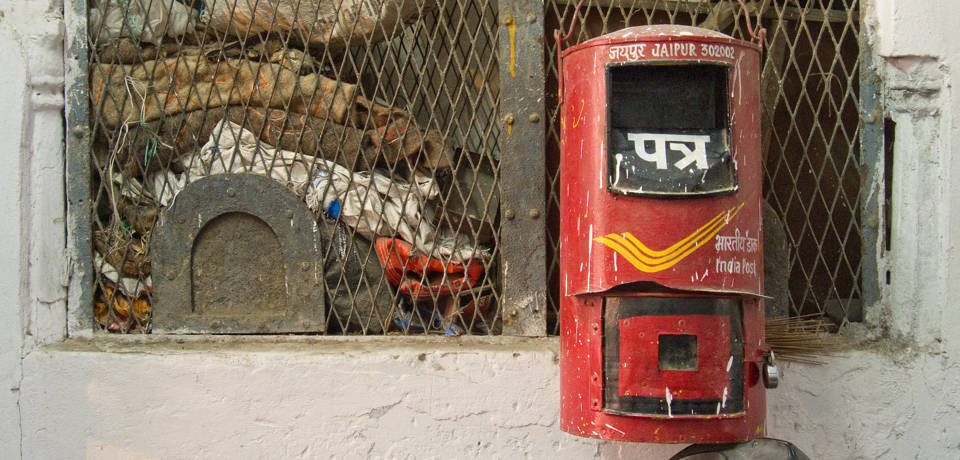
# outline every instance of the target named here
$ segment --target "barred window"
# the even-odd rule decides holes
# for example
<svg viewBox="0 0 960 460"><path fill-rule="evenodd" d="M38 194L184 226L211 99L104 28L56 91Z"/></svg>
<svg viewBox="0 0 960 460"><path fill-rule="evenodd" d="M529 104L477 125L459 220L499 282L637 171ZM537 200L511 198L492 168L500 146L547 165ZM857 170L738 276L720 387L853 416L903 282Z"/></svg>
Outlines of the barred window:
<svg viewBox="0 0 960 460"><path fill-rule="evenodd" d="M68 67L68 206L71 240L85 269L77 282L86 287L73 308L73 326L120 333L482 334L544 335L558 333L559 277L559 122L555 30L575 25L569 45L632 25L691 24L750 40L747 22L763 28L762 129L767 235L781 235L766 242L768 308L778 315L820 315L841 323L862 318L862 306L876 296L876 200L866 195L880 160L872 148L882 130L859 124L870 98L860 44L860 7L855 0L784 1L590 0L579 10L573 1L403 0L75 0L67 8L72 61Z"/></svg>
<svg viewBox="0 0 960 460"><path fill-rule="evenodd" d="M565 47L626 27L650 24L680 24L720 31L739 39L752 40L749 27L764 29L761 92L763 110L761 114L763 163L765 292L768 316L809 316L828 319L838 326L847 321L862 321L864 305L877 298L877 199L867 192L880 181L882 128L868 122L862 128L860 114L872 109L873 88L860 86L871 81L872 69L861 62L861 56L870 54L861 49L860 5L856 0L750 1L586 0L578 10L576 0L557 0L546 2L546 29L567 31L573 22L572 34ZM557 104L557 66L547 66L547 110L549 118L546 155L549 196L547 200L549 253L548 262L550 331L558 332L559 282L559 176L560 108ZM548 34L547 62L556 62L557 45L554 34Z"/></svg>
<svg viewBox="0 0 960 460"><path fill-rule="evenodd" d="M497 334L502 331L500 274L498 77L496 13L492 2L438 2L434 0L91 0L88 6L88 63L93 261L93 316L95 328L115 332L398 334Z"/></svg>

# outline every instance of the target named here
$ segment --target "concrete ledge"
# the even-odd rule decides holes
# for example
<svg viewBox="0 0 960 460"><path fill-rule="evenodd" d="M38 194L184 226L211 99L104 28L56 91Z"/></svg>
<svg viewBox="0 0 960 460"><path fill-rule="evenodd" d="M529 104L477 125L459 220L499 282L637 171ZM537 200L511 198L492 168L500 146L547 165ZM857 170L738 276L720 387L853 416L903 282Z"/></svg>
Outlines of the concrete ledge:
<svg viewBox="0 0 960 460"><path fill-rule="evenodd" d="M567 435L559 430L559 342L557 338L466 337L462 338L424 337L102 336L94 340L76 339L34 349L24 358L21 397L23 451L33 458L59 458L86 455L93 458L295 457L374 458L505 458L554 456L558 458L667 458L684 446L604 442ZM783 386L768 392L768 435L792 441L813 458L944 458L960 446L960 435L953 430L960 393L960 366L950 364L949 353L886 340L867 349L846 351L819 366L785 363Z"/></svg>
<svg viewBox="0 0 960 460"><path fill-rule="evenodd" d="M103 334L91 337L77 338L42 347L38 350L53 352L124 353L154 354L228 352L299 352L311 354L339 354L349 352L368 352L389 349L429 352L547 352L555 354L559 352L559 337L534 338L499 336L464 336L460 337L426 336L324 336L289 335L125 335Z"/></svg>
<svg viewBox="0 0 960 460"><path fill-rule="evenodd" d="M195 337L106 337L93 340L77 339L35 349L25 357L21 396L24 451L34 458L59 458L86 455L93 458L193 458L197 457L278 458L506 458L556 456L563 458L619 457L666 458L684 446L611 443L574 437L559 431L559 391L558 340L496 337L441 338Z"/></svg>

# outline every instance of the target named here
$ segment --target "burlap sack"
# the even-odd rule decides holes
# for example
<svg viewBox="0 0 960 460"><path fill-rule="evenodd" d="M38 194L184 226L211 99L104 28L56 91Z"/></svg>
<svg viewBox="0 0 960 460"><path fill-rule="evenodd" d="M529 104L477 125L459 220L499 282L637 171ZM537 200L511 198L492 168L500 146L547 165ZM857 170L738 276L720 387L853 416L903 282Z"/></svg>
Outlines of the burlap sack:
<svg viewBox="0 0 960 460"><path fill-rule="evenodd" d="M172 115L142 124L132 124L117 151L117 162L124 177L138 177L169 167L171 161L197 150L208 140L213 127L220 120L227 119L257 134L261 141L284 149L334 161L354 171L371 170L379 163L393 167L406 156L411 166L426 170L449 168L452 164L451 156L436 131L422 132L404 111L372 105L374 113L383 114L389 112L390 116L382 116L367 123L367 131L326 121L322 118L279 110L254 107L229 106ZM116 143L117 132L102 125L95 140L105 150L112 150ZM376 123L386 123L381 128Z"/></svg>
<svg viewBox="0 0 960 460"><path fill-rule="evenodd" d="M410 166L424 170L448 169L452 167L452 155L449 148L443 142L442 134L434 130L424 131L416 124L408 113L400 109L387 107L376 104L361 96L357 96L352 116L354 125L367 130L374 145L381 148L388 163L393 164L401 158L408 158Z"/></svg>
<svg viewBox="0 0 960 460"><path fill-rule="evenodd" d="M135 42L128 38L121 38L101 47L97 52L99 63L106 64L133 64L165 57L169 55L175 55L180 48L179 44L169 42L158 45L146 44L140 46Z"/></svg>
<svg viewBox="0 0 960 460"><path fill-rule="evenodd" d="M176 42L166 42L156 45L145 43L138 43L128 38L121 38L99 46L97 52L97 65L114 64L139 64L147 61L168 58L183 53L195 55L200 53L209 60L231 58L284 64L294 58L314 64L312 57L300 50L285 47L284 43L277 39L271 39L264 41L256 40L248 44L234 42L224 46L217 37L202 38L195 35L189 35L190 41L202 40L204 44L182 45ZM300 66L283 65L283 67L296 71Z"/></svg>
<svg viewBox="0 0 960 460"><path fill-rule="evenodd" d="M420 15L419 0L205 0L201 20L209 28L232 35L241 40L266 32L289 37L295 41L310 46L323 46L340 49L345 47L378 42L390 35L396 34ZM427 8L433 8L432 2L426 0Z"/></svg>
<svg viewBox="0 0 960 460"><path fill-rule="evenodd" d="M323 119L303 114L289 113L274 109L251 109L246 112L247 120L242 120L243 112L232 108L228 113L228 119L256 133L261 141L285 150L294 151L336 162L354 171L372 170L378 161L376 148L368 134L354 128L328 122ZM386 158L387 164L392 164L391 158Z"/></svg>
<svg viewBox="0 0 960 460"><path fill-rule="evenodd" d="M156 120L140 124L129 124L126 134L119 133L114 129L101 125L96 137L94 146L109 152L116 150L116 162L124 178L143 176L156 171L170 167L173 160L197 150L207 141L213 126L224 117L226 110L223 106L209 110L200 110L168 116L161 120Z"/></svg>
<svg viewBox="0 0 960 460"><path fill-rule="evenodd" d="M118 209L122 218L127 221L136 232L141 235L145 235L151 232L159 211L158 207L151 205L140 205L135 203L131 200L123 197L118 204Z"/></svg>
<svg viewBox="0 0 960 460"><path fill-rule="evenodd" d="M338 82L319 74L298 75L305 66L314 66L309 55L294 49L276 49L269 41L245 51L240 48L217 49L192 47L185 49L178 55L131 65L104 64L91 67L91 97L94 114L101 118L102 140L111 139L107 147L117 148L112 132L125 124L131 132L120 147L125 148L128 140L131 153L120 160L127 177L168 165L170 159L190 152L204 143L214 123L222 119L227 106L249 105L252 109L264 107L287 110L286 117L271 111L269 131L263 124L246 124L240 116L229 119L257 133L270 137L268 142L281 148L330 159L353 168L359 155L364 159L358 168L369 169L376 163L372 151L381 150L384 163L392 166L405 157L412 167L428 172L452 167L451 151L438 131L420 129L406 111L373 103L364 97L355 97L357 86ZM253 60L233 58L242 53L256 55ZM348 125L367 133L362 135L338 125ZM287 127L277 126L276 120L285 120Z"/></svg>
<svg viewBox="0 0 960 460"><path fill-rule="evenodd" d="M319 74L300 75L276 63L262 63L241 59L210 60L198 50L190 49L175 57L145 62L141 65L97 65L90 68L92 110L106 128L116 128L123 124L157 120L161 116L231 105L277 108L329 119L336 123L343 124L356 92L356 86L336 81Z"/></svg>
<svg viewBox="0 0 960 460"><path fill-rule="evenodd" d="M227 119L255 133L261 141L284 149L334 161L353 170L371 170L376 163L376 147L367 134L359 130L307 115L293 113L287 114L281 110L252 107L229 106L205 110L199 110L170 116L141 125L131 125L122 146L117 150L118 160L123 176L128 178L142 176L169 167L171 161L196 151L208 141L213 128L220 120ZM104 144L109 144L107 133L100 129L97 141Z"/></svg>

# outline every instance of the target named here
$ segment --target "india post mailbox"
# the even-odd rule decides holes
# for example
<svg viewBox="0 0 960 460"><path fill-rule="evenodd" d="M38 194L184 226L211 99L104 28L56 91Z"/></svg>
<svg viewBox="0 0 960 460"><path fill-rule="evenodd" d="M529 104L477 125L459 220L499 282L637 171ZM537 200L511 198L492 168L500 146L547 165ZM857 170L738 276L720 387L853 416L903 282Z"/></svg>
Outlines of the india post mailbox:
<svg viewBox="0 0 960 460"><path fill-rule="evenodd" d="M696 443L745 441L764 434L766 369L773 371L765 342L762 292L760 118L760 47L713 31L684 26L645 26L621 30L566 49L562 54L561 234L561 320L562 430L581 436L647 442Z"/></svg>

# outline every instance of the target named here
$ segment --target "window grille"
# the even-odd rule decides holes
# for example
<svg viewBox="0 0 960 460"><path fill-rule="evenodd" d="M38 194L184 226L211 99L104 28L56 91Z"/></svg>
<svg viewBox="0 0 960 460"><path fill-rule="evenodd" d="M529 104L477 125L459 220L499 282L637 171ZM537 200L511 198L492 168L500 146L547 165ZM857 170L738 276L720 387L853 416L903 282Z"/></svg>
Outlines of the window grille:
<svg viewBox="0 0 960 460"><path fill-rule="evenodd" d="M864 190L877 181L882 128L865 116L877 103L867 51L861 48L860 5L854 0L726 0L589 0L577 11L574 0L241 0L68 0L64 11L68 26L67 145L68 230L79 270L71 280L71 328L148 333L162 314L154 286L177 274L155 272L152 240L166 209L200 177L222 172L251 173L271 178L308 207L320 230L316 269L324 312L317 323L304 326L270 326L269 314L258 324L226 326L213 332L297 332L331 334L558 334L558 182L559 126L555 31L577 22L568 46L628 26L669 23L701 26L748 40L747 15L765 27L762 96L764 191L774 226L783 230L784 256L765 263L782 269L772 304L781 315L827 314L839 324L862 317L862 307L876 298L878 202ZM251 227L249 235L271 235L271 226L232 216L211 227L214 239L227 240L236 227ZM365 217L355 210L379 205L413 213L410 219L391 218L379 209ZM248 265L286 265L281 258L250 256ZM248 290L284 294L275 281ZM245 248L270 252L270 247L248 243ZM340 183L321 174L340 173ZM218 287L217 277L199 281ZM199 249L181 248L189 256Z"/></svg>
<svg viewBox="0 0 960 460"><path fill-rule="evenodd" d="M497 4L478 0L89 0L73 4L75 14L87 17L86 70L89 95L89 148L92 260L92 324L95 329L122 333L162 331L193 332L291 332L341 334L498 334L503 332L500 205L501 157ZM219 187L207 180L223 173L260 175L273 179L313 212L319 236L316 260L299 262L315 279L302 300L325 313L316 321L282 322L284 298L298 296L276 222L295 222L294 212L275 198L277 217L268 205L257 213L227 213L212 220L175 210L190 204L207 210L210 201L239 199L257 184ZM171 296L192 304L185 315L209 310L216 318L204 327L166 325L171 311L158 308ZM193 241L165 241L165 227L189 226L193 219L204 228ZM260 319L254 324L229 312L244 305ZM186 276L190 282L170 284Z"/></svg>
<svg viewBox="0 0 960 460"><path fill-rule="evenodd" d="M860 7L855 0L781 0L739 1L587 0L578 11L575 0L551 0L546 3L545 28L567 31L572 21L577 21L567 47L625 27L649 24L671 24L692 25L720 31L739 39L750 40L746 16L766 29L763 46L762 102L762 141L764 172L764 197L772 216L765 217L764 230L769 236L782 227L782 237L765 242L785 244L779 254L766 254L768 315L826 315L838 323L861 320L864 300L875 294L876 260L871 250L876 238L875 227L864 227L865 214L874 215L875 200L862 193L874 178L875 158L872 150L861 157L861 90ZM547 144L548 294L548 331L558 334L559 270L557 255L559 239L559 111L557 96L556 43L552 33L547 35L547 113L549 118ZM876 141L877 130L868 126L866 134Z"/></svg>

